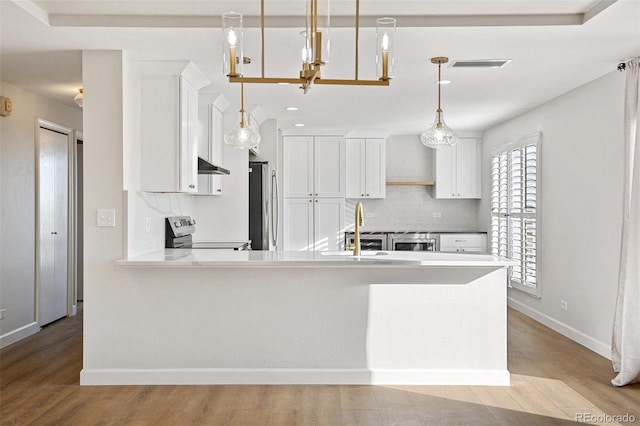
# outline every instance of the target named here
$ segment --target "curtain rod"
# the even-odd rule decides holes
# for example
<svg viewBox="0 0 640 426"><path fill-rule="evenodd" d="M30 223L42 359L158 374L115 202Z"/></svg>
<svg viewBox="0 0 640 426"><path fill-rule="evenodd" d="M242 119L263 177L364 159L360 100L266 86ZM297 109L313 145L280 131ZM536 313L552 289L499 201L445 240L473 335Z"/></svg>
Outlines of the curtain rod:
<svg viewBox="0 0 640 426"><path fill-rule="evenodd" d="M618 71L622 71L626 70L627 66L628 65L626 64L636 58L632 57L627 59L626 59L619 63L618 62L617 69Z"/></svg>

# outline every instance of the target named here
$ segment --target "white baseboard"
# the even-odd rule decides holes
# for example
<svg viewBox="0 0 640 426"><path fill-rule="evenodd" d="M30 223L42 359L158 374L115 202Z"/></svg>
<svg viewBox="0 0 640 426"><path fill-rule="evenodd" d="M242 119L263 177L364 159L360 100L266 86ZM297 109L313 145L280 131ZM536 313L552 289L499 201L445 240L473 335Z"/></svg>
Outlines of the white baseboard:
<svg viewBox="0 0 640 426"><path fill-rule="evenodd" d="M40 326L35 322L31 323L12 331L0 336L0 348L3 348L32 335L40 331Z"/></svg>
<svg viewBox="0 0 640 426"><path fill-rule="evenodd" d="M274 385L295 384L306 385L329 384L354 385L458 385L510 386L510 375L508 370L410 370L406 369L392 370L344 369L102 369L82 369L80 376L80 385L229 385L270 384Z"/></svg>
<svg viewBox="0 0 640 426"><path fill-rule="evenodd" d="M580 344L606 358L611 360L611 349L610 345L599 341L570 326L559 321L512 298L508 298L508 306L528 316L570 339Z"/></svg>

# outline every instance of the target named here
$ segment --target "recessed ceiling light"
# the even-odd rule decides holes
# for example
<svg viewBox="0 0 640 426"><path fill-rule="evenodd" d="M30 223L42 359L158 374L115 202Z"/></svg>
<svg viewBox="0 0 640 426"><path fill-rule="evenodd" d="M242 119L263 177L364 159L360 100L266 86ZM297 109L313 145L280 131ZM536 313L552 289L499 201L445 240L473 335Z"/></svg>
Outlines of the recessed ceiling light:
<svg viewBox="0 0 640 426"><path fill-rule="evenodd" d="M288 85L291 83L285 82L279 82L276 84L284 86L284 85Z"/></svg>
<svg viewBox="0 0 640 426"><path fill-rule="evenodd" d="M302 123L297 123L293 125L296 127L302 127L306 126Z"/></svg>
<svg viewBox="0 0 640 426"><path fill-rule="evenodd" d="M297 111L298 109L298 107L286 107L285 109L288 111Z"/></svg>
<svg viewBox="0 0 640 426"><path fill-rule="evenodd" d="M453 82L450 80L441 80L433 82L436 84L445 85L451 84Z"/></svg>

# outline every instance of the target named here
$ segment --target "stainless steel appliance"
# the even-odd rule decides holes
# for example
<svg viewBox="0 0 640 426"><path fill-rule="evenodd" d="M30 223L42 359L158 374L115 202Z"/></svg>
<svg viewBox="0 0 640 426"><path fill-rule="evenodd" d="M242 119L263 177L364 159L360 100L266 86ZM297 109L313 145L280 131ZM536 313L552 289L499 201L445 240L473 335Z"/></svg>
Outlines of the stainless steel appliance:
<svg viewBox="0 0 640 426"><path fill-rule="evenodd" d="M387 237L387 233L383 232L360 232L361 250L365 251L368 250L373 251L388 250ZM345 235L345 247L354 244L355 236L355 232L346 232Z"/></svg>
<svg viewBox="0 0 640 426"><path fill-rule="evenodd" d="M181 248L204 249L222 249L245 250L250 249L250 241L239 242L215 241L193 241L193 235L195 228L196 221L188 216L174 216L165 218L165 248Z"/></svg>
<svg viewBox="0 0 640 426"><path fill-rule="evenodd" d="M430 233L388 233L388 242L389 250L402 251L439 251L439 235Z"/></svg>
<svg viewBox="0 0 640 426"><path fill-rule="evenodd" d="M251 241L252 250L275 250L277 246L278 230L278 196L277 175L275 170L271 170L268 162L259 162L253 161L249 163L249 238Z"/></svg>

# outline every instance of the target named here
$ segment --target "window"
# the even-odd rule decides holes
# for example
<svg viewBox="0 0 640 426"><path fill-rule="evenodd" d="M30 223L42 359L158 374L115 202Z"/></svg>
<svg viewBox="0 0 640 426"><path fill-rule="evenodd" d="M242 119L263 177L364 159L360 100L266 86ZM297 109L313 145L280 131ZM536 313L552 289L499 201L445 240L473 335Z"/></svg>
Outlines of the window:
<svg viewBox="0 0 640 426"><path fill-rule="evenodd" d="M491 166L491 246L492 254L513 259L519 263L511 269L510 285L535 296L539 296L537 249L538 207L538 174L540 134L539 133L500 147L492 151Z"/></svg>

